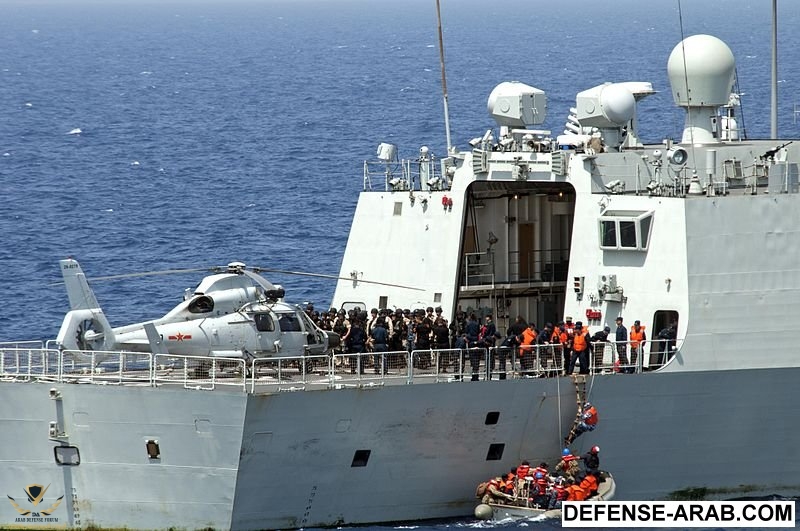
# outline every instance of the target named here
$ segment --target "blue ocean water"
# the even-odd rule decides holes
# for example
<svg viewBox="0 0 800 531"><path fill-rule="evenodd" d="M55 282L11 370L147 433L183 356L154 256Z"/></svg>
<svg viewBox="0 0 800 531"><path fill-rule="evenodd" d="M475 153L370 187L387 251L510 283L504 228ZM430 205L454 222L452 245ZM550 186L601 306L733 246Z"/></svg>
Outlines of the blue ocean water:
<svg viewBox="0 0 800 531"><path fill-rule="evenodd" d="M422 144L443 156L445 139L434 0L73 0L2 0L0 22L0 207L0 340L53 338L68 307L56 260L70 255L78 259L89 277L123 273L220 265L234 260L274 268L337 274L362 180L362 160L373 158L379 142L397 143L402 156L413 157ZM651 81L658 92L639 107L641 133L647 142L680 135L684 115L673 106L666 75L666 58L682 36L709 32L727 41L737 59L745 126L751 138L769 136L770 6L769 0L684 0L679 11L678 1L653 2L576 0L561 4L539 0L441 0L453 142L461 147L493 125L485 110L487 96L500 81L520 80L548 93L547 129L560 133L577 92L606 81ZM112 324L119 325L154 318L170 310L203 275L131 278L123 282L98 282L92 285ZM792 112L800 84L798 63L800 4L780 2L780 136L798 136ZM274 275L269 278L284 285L289 300L329 305L334 282L315 278ZM418 528L473 527L470 521ZM528 524L545 530L558 523Z"/></svg>
<svg viewBox="0 0 800 531"><path fill-rule="evenodd" d="M267 267L337 274L353 211L362 183L362 160L373 157L378 142L396 142L402 155L414 156L422 144L444 155L445 139L434 1L301 0L167 1L143 0L4 0L0 28L0 262L4 270L1 282L0 339L53 338L67 307L56 260L76 256L89 276L217 265L236 260ZM577 0L560 9L545 1L503 0L491 3L463 0L442 2L453 142L461 147L493 125L484 108L488 93L502 80L521 80L549 93L547 127L559 133L577 92L606 81L650 80L659 92L639 108L646 141L678 135L684 118L672 104L665 73L666 58L681 36L677 2L618 0L612 4ZM683 1L683 35L710 32L727 41L737 57L746 126L752 137L768 136L770 13L766 0ZM202 274L179 277L148 277L93 285L113 325L161 316L179 300L184 288L194 286ZM799 11L797 3L782 2L781 132L797 132L790 111L800 80L796 54ZM332 297L333 282L316 278L273 276L297 302L311 300L324 307Z"/></svg>

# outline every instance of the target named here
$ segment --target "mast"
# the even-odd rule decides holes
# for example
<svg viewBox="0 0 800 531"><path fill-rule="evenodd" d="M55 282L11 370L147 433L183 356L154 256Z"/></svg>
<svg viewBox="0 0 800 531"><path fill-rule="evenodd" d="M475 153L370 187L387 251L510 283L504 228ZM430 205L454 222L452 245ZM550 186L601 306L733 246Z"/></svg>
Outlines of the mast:
<svg viewBox="0 0 800 531"><path fill-rule="evenodd" d="M771 99L771 139L778 139L777 109L778 104L777 83L777 0L772 0L772 70Z"/></svg>
<svg viewBox="0 0 800 531"><path fill-rule="evenodd" d="M442 26L440 8L440 0L436 0L436 6L438 25L439 49L442 84L444 112L446 135L447 149L448 155L450 152L452 147L450 131L449 119L448 98L446 81L443 42Z"/></svg>

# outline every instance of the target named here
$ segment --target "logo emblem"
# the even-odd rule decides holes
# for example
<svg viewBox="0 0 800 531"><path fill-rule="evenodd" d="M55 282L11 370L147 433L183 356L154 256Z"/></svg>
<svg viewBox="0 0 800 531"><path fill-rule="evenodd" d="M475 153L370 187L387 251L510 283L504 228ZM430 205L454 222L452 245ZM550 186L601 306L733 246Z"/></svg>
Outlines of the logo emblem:
<svg viewBox="0 0 800 531"><path fill-rule="evenodd" d="M50 485L46 487L36 484L32 484L25 487L24 491L27 496L29 502L35 507L39 505L43 500L43 498ZM9 495L7 495L11 504L19 514L25 516L32 515L34 511L25 509L18 504L16 500ZM49 515L58 508L64 497L62 494L49 508L38 511L39 514Z"/></svg>

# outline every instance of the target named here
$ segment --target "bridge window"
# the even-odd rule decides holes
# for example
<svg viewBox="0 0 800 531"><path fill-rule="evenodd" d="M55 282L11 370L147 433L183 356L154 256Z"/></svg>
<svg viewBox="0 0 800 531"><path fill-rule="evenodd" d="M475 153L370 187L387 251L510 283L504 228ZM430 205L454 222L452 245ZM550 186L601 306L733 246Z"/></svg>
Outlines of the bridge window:
<svg viewBox="0 0 800 531"><path fill-rule="evenodd" d="M650 228L652 220L652 216L644 216L640 221L640 229L641 243L644 248L647 248L649 242Z"/></svg>
<svg viewBox="0 0 800 531"><path fill-rule="evenodd" d="M601 248L616 248L617 244L617 223L613 220L606 220L600 219L601 241Z"/></svg>
<svg viewBox="0 0 800 531"><path fill-rule="evenodd" d="M621 211L605 211L599 219L599 237L601 250L622 250L647 251L653 215L652 211Z"/></svg>

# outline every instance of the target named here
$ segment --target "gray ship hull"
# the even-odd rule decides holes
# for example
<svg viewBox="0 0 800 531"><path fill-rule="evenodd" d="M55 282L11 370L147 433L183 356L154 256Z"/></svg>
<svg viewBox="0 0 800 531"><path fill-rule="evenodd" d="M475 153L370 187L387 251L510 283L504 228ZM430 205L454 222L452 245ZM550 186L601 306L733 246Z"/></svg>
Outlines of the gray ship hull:
<svg viewBox="0 0 800 531"><path fill-rule="evenodd" d="M266 395L157 388L3 382L0 386L0 419L4 473L0 479L1 491L25 506L23 489L30 484L50 485L41 505L50 506L62 494L65 501L49 515L50 524L83 527L258 529L321 526L470 516L475 506L474 485L488 477L508 470L522 459L556 461L562 437L575 415L575 387L569 378L404 385L282 393ZM580 437L572 447L578 451L599 443L605 469L615 470L618 500L641 500L697 496L725 498L764 493L798 496L796 442L800 436L785 397L792 396L800 369L597 375L586 382L593 401L603 404L599 429ZM76 467L55 464L53 447L63 444L78 447L82 461ZM0 526L30 525L34 517L21 515L9 501L0 512ZM58 419L67 430L60 442L48 438L48 423ZM147 457L146 441L157 440L161 451L158 460ZM59 400L49 399L51 386L62 394ZM487 414L497 413L497 423L487 425Z"/></svg>

